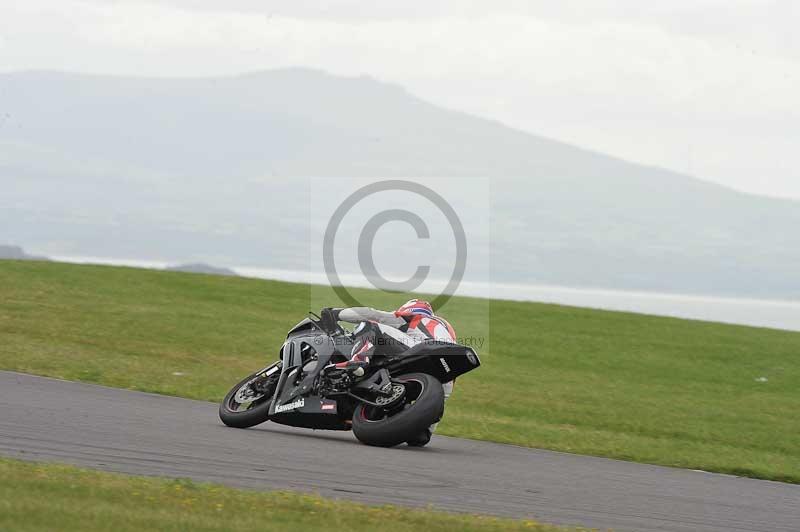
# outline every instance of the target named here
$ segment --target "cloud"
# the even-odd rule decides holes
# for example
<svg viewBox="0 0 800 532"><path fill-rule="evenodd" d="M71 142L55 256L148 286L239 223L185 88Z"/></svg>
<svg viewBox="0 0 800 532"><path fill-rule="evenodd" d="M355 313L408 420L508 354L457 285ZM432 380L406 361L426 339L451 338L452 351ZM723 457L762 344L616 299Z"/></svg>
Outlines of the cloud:
<svg viewBox="0 0 800 532"><path fill-rule="evenodd" d="M500 8L485 2L407 2L391 9L340 0L320 9L315 2L237 2L236 10L203 1L173 0L169 5L138 2L40 1L17 3L0 11L0 35L7 40L0 69L45 68L146 75L213 75L258 69L302 65L347 75L367 74L403 85L434 103L495 118L525 129L642 162L670 167L757 192L800 195L800 164L785 165L786 159L800 156L784 151L798 126L799 57L786 20L762 21L774 9L784 14L790 3L753 0L684 0L643 8L639 2L530 2L507 2ZM747 17L761 16L759 29L747 30ZM720 13L726 25L705 22Z"/></svg>

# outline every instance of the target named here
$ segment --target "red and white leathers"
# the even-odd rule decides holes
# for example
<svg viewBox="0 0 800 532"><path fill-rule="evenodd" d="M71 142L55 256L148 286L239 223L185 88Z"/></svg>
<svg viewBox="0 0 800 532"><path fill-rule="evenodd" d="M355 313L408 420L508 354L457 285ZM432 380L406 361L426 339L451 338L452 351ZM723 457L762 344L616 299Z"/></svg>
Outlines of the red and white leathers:
<svg viewBox="0 0 800 532"><path fill-rule="evenodd" d="M366 321L376 322L386 327L381 328L384 333L410 348L424 341L429 340L456 342L456 334L451 325L444 319L434 315L429 306L409 309L409 307L421 307L413 300L394 312L382 311L367 307L355 307L338 310L338 320L350 323L360 323ZM364 355L372 346L357 346L352 356L354 360L365 360ZM453 388L453 380L443 384L445 399L451 395Z"/></svg>

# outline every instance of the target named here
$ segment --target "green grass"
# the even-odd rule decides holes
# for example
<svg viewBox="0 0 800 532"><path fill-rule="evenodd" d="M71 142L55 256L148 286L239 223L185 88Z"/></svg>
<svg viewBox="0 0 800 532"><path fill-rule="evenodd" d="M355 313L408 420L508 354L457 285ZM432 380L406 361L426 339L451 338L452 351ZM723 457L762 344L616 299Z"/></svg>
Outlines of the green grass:
<svg viewBox="0 0 800 532"><path fill-rule="evenodd" d="M414 510L389 506L373 507L348 502L342 503L312 495L284 492L257 492L189 481L138 477L94 471L63 465L29 463L0 459L0 530L7 532L92 532L96 531L135 532L157 530L162 531L229 532L274 531L278 530L305 531L347 530L352 532L451 531L499 532L506 531L563 531L567 530L525 521L479 516L449 514L428 510Z"/></svg>
<svg viewBox="0 0 800 532"><path fill-rule="evenodd" d="M442 312L462 335L488 335L491 345L481 351L483 367L460 378L439 431L444 434L630 460L800 483L800 333L770 330L540 304L455 298ZM0 368L121 387L215 401L237 380L274 359L287 329L326 298L318 289L299 284L109 267L0 261ZM380 307L394 307L405 297L361 290L356 292L364 302Z"/></svg>

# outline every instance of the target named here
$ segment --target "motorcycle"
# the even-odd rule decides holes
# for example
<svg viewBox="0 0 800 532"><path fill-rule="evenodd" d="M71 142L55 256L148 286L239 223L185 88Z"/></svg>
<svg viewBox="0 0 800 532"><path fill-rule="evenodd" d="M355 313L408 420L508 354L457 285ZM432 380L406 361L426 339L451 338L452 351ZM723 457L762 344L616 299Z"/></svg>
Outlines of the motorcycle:
<svg viewBox="0 0 800 532"><path fill-rule="evenodd" d="M429 426L439 421L444 413L444 395L442 384L479 367L481 363L475 349L454 343L431 340L409 347L398 340L397 329L373 322L362 322L351 332L337 324L325 325L320 317L311 313L289 331L279 353L279 360L242 380L231 389L220 404L219 415L225 426L247 428L269 421L285 425L314 429L352 431L359 441L371 446L391 447L404 443L420 446L426 444L430 437L419 439ZM337 368L336 364L350 359L352 353L366 341L373 343L375 350L371 362L360 376Z"/></svg>

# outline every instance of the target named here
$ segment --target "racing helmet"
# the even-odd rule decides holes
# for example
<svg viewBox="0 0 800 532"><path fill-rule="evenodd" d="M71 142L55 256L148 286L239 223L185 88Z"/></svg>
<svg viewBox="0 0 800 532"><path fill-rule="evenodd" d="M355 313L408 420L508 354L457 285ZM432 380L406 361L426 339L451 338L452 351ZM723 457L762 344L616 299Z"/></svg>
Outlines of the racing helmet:
<svg viewBox="0 0 800 532"><path fill-rule="evenodd" d="M428 301L417 299L411 299L404 304L395 311L395 315L399 317L408 317L416 315L420 315L428 317L433 317L434 315L432 306Z"/></svg>

